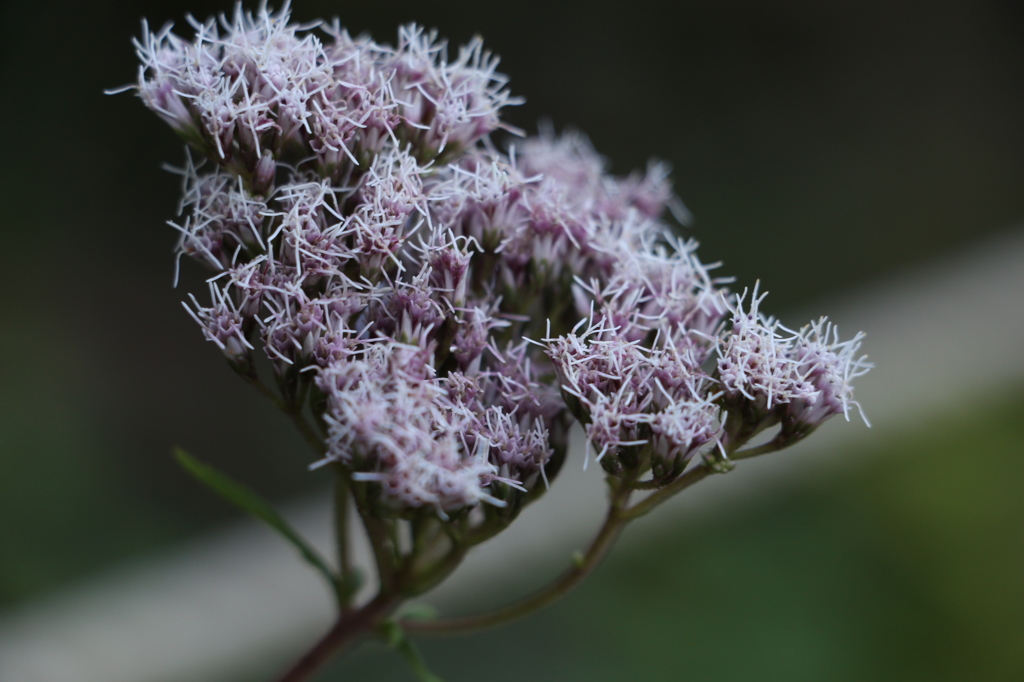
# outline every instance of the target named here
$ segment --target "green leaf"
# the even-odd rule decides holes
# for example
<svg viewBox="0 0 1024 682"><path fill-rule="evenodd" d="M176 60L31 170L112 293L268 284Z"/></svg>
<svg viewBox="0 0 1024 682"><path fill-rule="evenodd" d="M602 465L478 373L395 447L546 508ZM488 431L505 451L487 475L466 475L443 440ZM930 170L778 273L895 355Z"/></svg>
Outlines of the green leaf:
<svg viewBox="0 0 1024 682"><path fill-rule="evenodd" d="M253 490L237 482L210 466L196 459L180 448L175 448L175 456L179 464L189 473L227 501L258 518L276 531L296 548L303 558L323 575L339 599L343 598L347 589L321 555L265 500Z"/></svg>
<svg viewBox="0 0 1024 682"><path fill-rule="evenodd" d="M437 609L427 604L408 604L402 606L394 620L404 620L427 621L437 618Z"/></svg>
<svg viewBox="0 0 1024 682"><path fill-rule="evenodd" d="M417 678L422 682L443 682L443 680L429 671L418 651L399 624L394 620L388 620L381 624L381 630L389 646L399 651L407 661Z"/></svg>

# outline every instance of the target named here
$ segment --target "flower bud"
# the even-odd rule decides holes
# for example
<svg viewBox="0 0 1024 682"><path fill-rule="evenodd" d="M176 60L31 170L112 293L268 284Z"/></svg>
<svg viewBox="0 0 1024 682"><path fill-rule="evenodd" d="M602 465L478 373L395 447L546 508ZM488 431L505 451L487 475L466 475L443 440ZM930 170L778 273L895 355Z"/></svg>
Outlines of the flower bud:
<svg viewBox="0 0 1024 682"><path fill-rule="evenodd" d="M270 151L265 150L257 163L253 173L253 180L252 182L254 194L265 196L269 195L273 189L276 175L277 167L276 161Z"/></svg>

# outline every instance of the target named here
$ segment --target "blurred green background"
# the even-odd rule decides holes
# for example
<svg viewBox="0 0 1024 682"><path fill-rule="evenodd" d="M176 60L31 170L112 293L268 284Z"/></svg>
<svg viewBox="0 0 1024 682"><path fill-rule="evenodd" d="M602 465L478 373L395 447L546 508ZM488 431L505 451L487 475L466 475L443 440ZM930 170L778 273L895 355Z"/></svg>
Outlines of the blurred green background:
<svg viewBox="0 0 1024 682"><path fill-rule="evenodd" d="M348 29L391 42L397 24L415 19L459 43L480 32L527 103L506 113L510 122L532 131L541 117L584 130L618 174L642 167L652 155L673 163L676 189L693 213L703 261L718 261L744 285L761 278L772 310L785 314L952 253L1021 222L1024 211L1024 4L1009 1L885 2L744 1L592 3L336 3L299 0L293 14L298 21L338 15ZM159 164L183 159L176 138L131 95L104 96L101 90L131 82L137 69L129 42L144 15L156 26L173 19L185 34L184 12L201 17L231 8L229 2L9 1L0 6L3 158L0 168L0 352L0 613L185 538L232 516L229 509L177 471L168 453L179 444L279 500L324 486L285 420L234 377L177 303L200 276L187 271L182 290L171 289L173 231L162 223L175 213L179 185ZM808 481L612 559L580 592L545 615L488 635L424 643L425 653L447 679L544 679L1022 679L1024 675L1024 511L1021 506L1024 394L969 396L962 415L908 423L904 441L871 444L871 466L845 479ZM400 661L369 646L324 679L409 679ZM523 590L541 579L524 568Z"/></svg>

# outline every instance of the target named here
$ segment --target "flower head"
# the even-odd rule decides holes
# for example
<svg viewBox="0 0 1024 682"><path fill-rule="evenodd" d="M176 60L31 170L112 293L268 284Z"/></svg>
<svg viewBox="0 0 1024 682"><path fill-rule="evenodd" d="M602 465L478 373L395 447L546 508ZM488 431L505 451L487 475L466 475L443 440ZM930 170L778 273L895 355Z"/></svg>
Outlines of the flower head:
<svg viewBox="0 0 1024 682"><path fill-rule="evenodd" d="M253 351L260 346L274 372L282 403L294 416L308 408L323 432L324 463L342 467L389 515L433 508L441 517L485 502L515 511L561 464L572 416L579 421L607 473L652 487L670 484L694 460L734 450L762 428L780 423L785 437L802 437L827 418L856 406L850 383L870 366L857 354L862 336L843 342L824 319L794 334L760 312L763 294L735 297L698 257L696 241L679 239L663 215L685 216L662 163L625 178L614 177L583 134L547 131L500 151L488 136L508 127L500 118L503 107L518 103L478 37L450 57L446 43L416 25L403 26L393 46L351 36L339 23L298 26L286 6L276 14L265 8L192 24L192 40L146 27L136 46L140 64L136 93L206 161L185 166L177 253L202 264L209 274L210 303L186 306L204 333L249 380L256 380Z"/></svg>

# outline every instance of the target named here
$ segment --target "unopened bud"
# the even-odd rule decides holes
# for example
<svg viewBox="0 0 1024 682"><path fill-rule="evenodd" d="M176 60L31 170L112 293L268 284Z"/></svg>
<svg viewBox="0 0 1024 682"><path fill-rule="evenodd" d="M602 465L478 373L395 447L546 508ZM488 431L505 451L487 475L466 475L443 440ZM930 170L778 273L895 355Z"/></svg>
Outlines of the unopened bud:
<svg viewBox="0 0 1024 682"><path fill-rule="evenodd" d="M253 190L255 194L267 196L273 188L276 176L277 164L269 150L264 152L262 156L256 165L253 175Z"/></svg>

